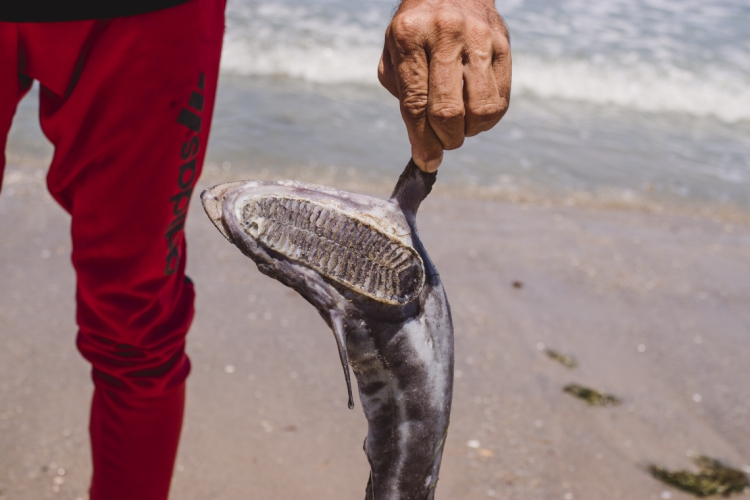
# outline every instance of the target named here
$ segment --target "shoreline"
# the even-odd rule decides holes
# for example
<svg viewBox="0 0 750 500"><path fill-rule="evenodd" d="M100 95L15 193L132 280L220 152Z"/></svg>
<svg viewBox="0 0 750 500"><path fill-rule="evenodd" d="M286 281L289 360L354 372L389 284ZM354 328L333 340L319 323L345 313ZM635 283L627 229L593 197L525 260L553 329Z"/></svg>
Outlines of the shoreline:
<svg viewBox="0 0 750 500"><path fill-rule="evenodd" d="M453 182L448 184L437 182L431 195L448 199L499 202L513 205L549 208L578 208L584 210L645 213L655 215L674 216L728 223L750 224L750 208L734 204L723 204L703 199L650 198L629 190L601 189L597 192L585 191L552 191L514 186L479 186L474 184ZM343 173L335 166L291 166L277 167L280 172L276 173L269 168L247 168L232 166L228 169L224 168L215 160L207 159L200 180L210 185L242 179L253 180L278 180L291 179L330 186L346 191L358 192L386 198L392 189L390 177L379 181L364 179L356 171ZM51 158L40 158L15 154L10 152L4 178L1 188L3 193L17 182L23 182L44 177Z"/></svg>

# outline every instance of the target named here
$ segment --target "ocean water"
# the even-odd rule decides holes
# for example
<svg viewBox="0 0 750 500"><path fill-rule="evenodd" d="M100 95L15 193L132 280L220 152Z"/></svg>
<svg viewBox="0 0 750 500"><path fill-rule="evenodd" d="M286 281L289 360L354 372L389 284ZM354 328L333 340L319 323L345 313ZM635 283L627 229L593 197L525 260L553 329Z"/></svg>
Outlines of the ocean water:
<svg viewBox="0 0 750 500"><path fill-rule="evenodd" d="M439 176L442 185L474 186L520 198L617 201L625 204L660 203L716 204L745 210L750 208L750 4L744 0L498 0L497 5L511 31L514 68L510 111L496 129L468 140L461 149L447 154ZM245 170L295 166L312 169L312 175L384 180L395 177L410 151L395 100L378 86L376 71L384 31L395 6L392 0L240 0L229 2L226 42L222 64L223 80L211 157L218 163L230 162Z"/></svg>
<svg viewBox="0 0 750 500"><path fill-rule="evenodd" d="M745 0L498 0L497 6L510 28L514 61L512 98L509 112L496 129L467 140L463 148L446 154L438 184L445 189L474 188L514 199L615 202L636 205L652 203L723 206L744 211L750 209L750 4ZM376 71L384 33L396 0L229 0L220 90L209 152L209 169L230 170L233 177L291 176L331 183L362 182L392 183L409 157L409 147L396 100L378 85ZM31 141L21 125L15 143L23 145ZM24 103L23 114L33 104Z"/></svg>
<svg viewBox="0 0 750 500"><path fill-rule="evenodd" d="M712 116L731 123L750 118L750 3L740 0L498 0L497 7L506 19L512 35L515 64L513 91L515 95L562 99L617 106L640 111L683 113L699 117ZM394 0L229 0L228 27L223 65L225 71L242 75L285 76L323 84L354 83L377 86L374 68L381 54L383 33L393 10Z"/></svg>

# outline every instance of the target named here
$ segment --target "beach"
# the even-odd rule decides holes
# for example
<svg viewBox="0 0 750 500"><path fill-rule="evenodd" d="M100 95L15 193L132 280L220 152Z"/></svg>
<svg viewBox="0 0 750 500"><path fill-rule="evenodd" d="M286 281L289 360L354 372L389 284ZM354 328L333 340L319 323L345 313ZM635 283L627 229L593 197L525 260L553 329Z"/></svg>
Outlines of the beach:
<svg viewBox="0 0 750 500"><path fill-rule="evenodd" d="M677 468L691 467L690 454L706 454L739 468L750 466L750 436L746 431L750 387L745 383L749 361L750 225L734 220L632 210L552 206L474 199L437 193L425 200L418 217L421 236L438 268L451 302L456 332L456 375L453 413L437 498L564 499L634 499L691 498L651 479L645 469L651 463ZM358 400L353 411L346 409L346 391L332 335L315 311L295 293L264 276L214 229L195 198L187 229L190 256L188 273L197 285L197 313L187 344L193 367L189 381L187 410L171 499L300 498L348 499L362 497L369 469L361 446L367 427ZM75 350L74 277L69 261L69 219L43 189L43 162L8 166L0 207L1 254L4 293L0 294L0 450L0 499L85 498L90 469L86 421L92 388L86 364ZM617 395L623 404L612 407L592 407L561 390L573 382ZM547 357L544 348L575 356L580 365L573 370ZM230 179L231 171L203 175L200 188ZM369 193L387 197L387 189Z"/></svg>
<svg viewBox="0 0 750 500"><path fill-rule="evenodd" d="M468 139L460 150L446 152L434 190L418 211L420 236L440 272L452 309L456 339L454 406L437 492L438 499L569 500L684 500L691 497L651 478L647 467L692 468L695 457L705 454L750 474L750 214L750 13L744 0L563 0L497 0L513 38L513 92L509 112L493 130ZM333 335L309 303L263 274L217 232L201 209L197 193L216 183L245 179L296 179L387 198L409 157L410 147L396 100L378 85L376 70L392 0L230 0L219 87L205 166L195 190L187 223L188 273L197 285L196 315L186 345L192 364L184 426L171 494L173 500L300 499L362 499L369 469L362 447L367 425L357 398L351 412ZM19 106L8 141L0 211L0 500L86 499L91 470L87 425L92 386L88 365L75 349L75 278L70 262L70 219L46 192L45 177L53 150L38 127L37 84ZM614 396L621 404L595 407L563 390L573 383Z"/></svg>

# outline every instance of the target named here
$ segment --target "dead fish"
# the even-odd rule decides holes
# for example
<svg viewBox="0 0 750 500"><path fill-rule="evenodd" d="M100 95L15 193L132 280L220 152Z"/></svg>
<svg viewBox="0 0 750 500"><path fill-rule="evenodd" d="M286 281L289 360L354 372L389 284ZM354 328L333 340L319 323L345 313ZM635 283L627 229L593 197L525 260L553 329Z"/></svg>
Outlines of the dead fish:
<svg viewBox="0 0 750 500"><path fill-rule="evenodd" d="M245 181L216 185L200 195L206 212L221 233L251 259L263 273L296 290L315 307L334 333L349 392L349 408L353 403L348 365L353 368L369 430L363 446L371 468L365 500L433 500L449 422L453 388L454 342L450 309L439 275L417 235L416 211L433 186L437 174L423 173L411 160L400 177L389 201L296 181Z"/></svg>

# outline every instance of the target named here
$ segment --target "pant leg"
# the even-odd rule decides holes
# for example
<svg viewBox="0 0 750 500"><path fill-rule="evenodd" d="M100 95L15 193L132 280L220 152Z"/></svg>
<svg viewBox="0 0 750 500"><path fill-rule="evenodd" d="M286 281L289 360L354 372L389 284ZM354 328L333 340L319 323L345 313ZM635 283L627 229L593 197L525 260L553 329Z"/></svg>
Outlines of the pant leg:
<svg viewBox="0 0 750 500"><path fill-rule="evenodd" d="M18 33L17 24L0 22L0 190L2 186L2 182L5 163L5 151L8 133L18 104L20 100L30 87L31 81L20 72L22 63L20 59Z"/></svg>
<svg viewBox="0 0 750 500"><path fill-rule="evenodd" d="M183 230L189 199L203 163L214 102L223 29L224 0L195 0L176 7L142 15L79 24L89 30L69 82L55 82L44 63L46 48L32 43L50 30L75 30L76 23L35 24L23 27L34 69L30 76L41 80L40 113L42 130L56 147L47 181L51 194L72 216L73 263L77 276L78 349L93 364L92 375L95 384L90 427L94 468L90 500L166 500L182 421L185 380L191 367L184 351L186 333L193 317L193 286L185 277L185 243ZM57 33L61 43L66 35Z"/></svg>

